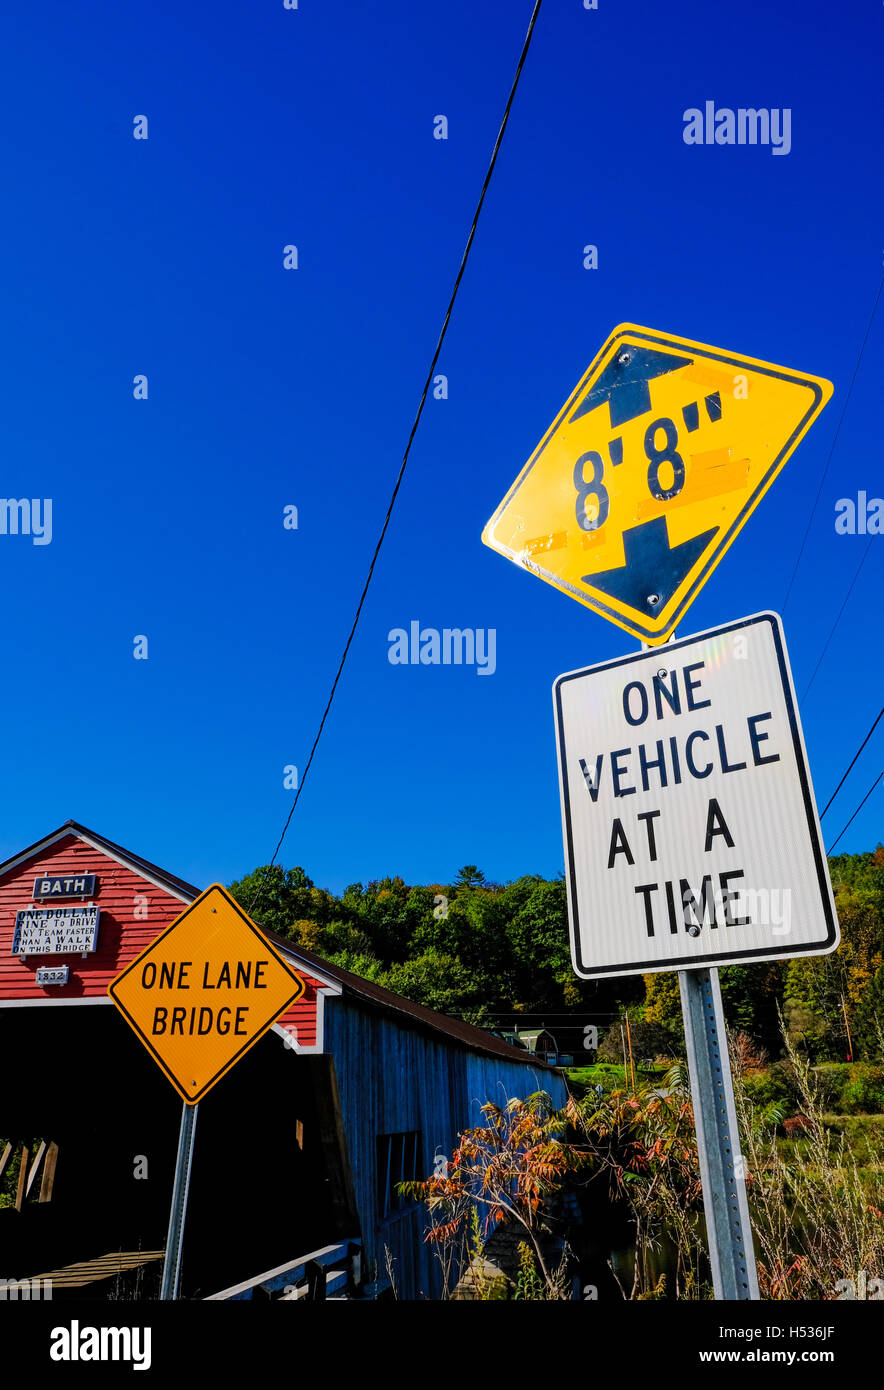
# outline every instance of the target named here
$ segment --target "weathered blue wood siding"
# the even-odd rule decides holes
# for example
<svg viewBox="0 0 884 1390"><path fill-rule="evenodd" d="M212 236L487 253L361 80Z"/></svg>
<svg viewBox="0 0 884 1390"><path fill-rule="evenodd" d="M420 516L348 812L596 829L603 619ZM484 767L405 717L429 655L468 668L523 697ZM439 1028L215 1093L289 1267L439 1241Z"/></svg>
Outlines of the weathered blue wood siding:
<svg viewBox="0 0 884 1390"><path fill-rule="evenodd" d="M480 1107L487 1099L503 1103L507 1097L523 1097L539 1089L548 1091L557 1107L564 1104L567 1093L561 1076L533 1063L514 1062L474 1052L454 1039L449 1042L409 1026L407 1021L339 998L327 1001L325 1050L333 1054L366 1255L381 1280L386 1276L385 1248L391 1254L396 1288L400 1298L440 1297L441 1279L437 1258L424 1240L427 1214L423 1206L381 1221L378 1212L377 1136L418 1130L422 1136L424 1177L434 1172L434 1154L451 1155L459 1132L481 1121Z"/></svg>

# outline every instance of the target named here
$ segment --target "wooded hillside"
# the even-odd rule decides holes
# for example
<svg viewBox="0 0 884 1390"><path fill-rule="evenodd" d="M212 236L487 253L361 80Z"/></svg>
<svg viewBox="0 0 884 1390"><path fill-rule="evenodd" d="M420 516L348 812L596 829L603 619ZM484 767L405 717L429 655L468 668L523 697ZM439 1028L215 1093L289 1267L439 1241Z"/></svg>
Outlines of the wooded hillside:
<svg viewBox="0 0 884 1390"><path fill-rule="evenodd" d="M570 962L565 882L528 874L506 885L489 884L476 866L467 865L450 884L408 886L400 876L349 886L340 898L316 886L302 868L261 867L229 887L258 923L335 963L426 1006L491 1027L507 1013L613 1019L628 1008L632 1021L644 1020L648 1036L638 1046L656 1051L677 1050L681 1023L676 973L583 982L574 975ZM884 1026L884 850L832 857L829 864L843 940L835 955L722 969L721 980L728 1022L775 1055L782 1047L778 1016L782 1012L790 1038L815 1062L881 1058Z"/></svg>

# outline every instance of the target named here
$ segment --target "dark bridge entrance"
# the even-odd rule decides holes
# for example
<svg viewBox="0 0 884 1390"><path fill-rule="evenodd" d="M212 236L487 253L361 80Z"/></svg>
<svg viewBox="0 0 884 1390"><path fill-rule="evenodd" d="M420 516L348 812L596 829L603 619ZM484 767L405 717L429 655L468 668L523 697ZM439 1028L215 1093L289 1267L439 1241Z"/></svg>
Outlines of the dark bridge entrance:
<svg viewBox="0 0 884 1390"><path fill-rule="evenodd" d="M0 1054L4 1059L0 1130L3 1140L27 1144L32 1165L41 1139L58 1145L50 1198L42 1201L39 1173L21 1207L0 1208L0 1279L32 1278L88 1261L105 1262L74 1274L75 1286L53 1279L53 1298L157 1297L167 1230L181 1102L136 1037L110 1004L65 1008L19 1008L0 1011ZM180 1292L183 1297L205 1297L293 1258L358 1234L328 1102L333 1089L328 1056L295 1056L276 1034L269 1034L217 1085L199 1106ZM122 1263L126 1272L105 1274Z"/></svg>

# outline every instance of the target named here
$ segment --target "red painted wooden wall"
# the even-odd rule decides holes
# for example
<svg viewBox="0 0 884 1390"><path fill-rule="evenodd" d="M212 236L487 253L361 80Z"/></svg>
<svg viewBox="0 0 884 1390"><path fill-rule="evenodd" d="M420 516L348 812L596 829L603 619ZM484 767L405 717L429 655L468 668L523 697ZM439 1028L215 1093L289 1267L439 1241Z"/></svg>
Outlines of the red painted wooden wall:
<svg viewBox="0 0 884 1390"><path fill-rule="evenodd" d="M0 876L0 1005L12 1001L46 1002L106 998L108 983L183 911L187 903L72 833L63 837ZM95 873L100 882L93 900L100 909L96 951L88 955L30 956L23 961L11 954L16 911L33 906L74 905L82 900L66 899L47 904L33 902L33 886L35 877ZM278 1021L284 1026L295 1026L300 1046L316 1045L318 982L302 970L308 992ZM69 982L64 986L39 987L35 982L38 966L66 964L69 968Z"/></svg>

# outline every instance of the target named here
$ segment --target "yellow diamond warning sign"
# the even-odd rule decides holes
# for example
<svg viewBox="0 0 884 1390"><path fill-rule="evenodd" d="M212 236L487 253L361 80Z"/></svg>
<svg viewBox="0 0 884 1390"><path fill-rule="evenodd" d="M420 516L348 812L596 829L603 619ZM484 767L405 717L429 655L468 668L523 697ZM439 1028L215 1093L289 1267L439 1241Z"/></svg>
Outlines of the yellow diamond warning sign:
<svg viewBox="0 0 884 1390"><path fill-rule="evenodd" d="M616 328L547 432L483 532L483 542L653 646L666 640L832 394L832 385L824 379L640 326L625 324Z"/></svg>
<svg viewBox="0 0 884 1390"><path fill-rule="evenodd" d="M216 884L207 889L111 983L107 992L187 1104L195 1104L306 990L305 981L287 966L282 957L224 888Z"/></svg>

